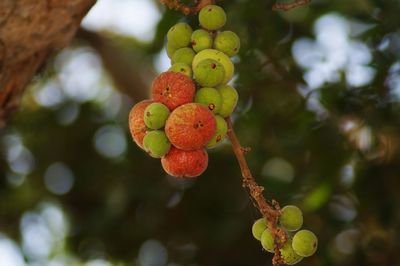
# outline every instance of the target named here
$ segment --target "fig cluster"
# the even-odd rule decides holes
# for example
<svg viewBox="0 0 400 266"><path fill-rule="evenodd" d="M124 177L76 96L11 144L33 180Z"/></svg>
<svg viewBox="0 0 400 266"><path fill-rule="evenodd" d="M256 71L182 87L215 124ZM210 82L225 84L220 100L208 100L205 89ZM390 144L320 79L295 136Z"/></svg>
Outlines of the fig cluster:
<svg viewBox="0 0 400 266"><path fill-rule="evenodd" d="M293 265L301 261L304 257L308 257L312 255L317 251L318 241L314 233L308 230L304 230L297 231L303 226L303 218L302 211L297 207L293 205L288 205L281 209L281 214L278 225L281 230L285 230L288 236L287 240L279 250L284 263L288 265ZM260 241L264 250L273 253L275 252L275 242L274 237L264 217L254 221L252 228L252 233L255 238Z"/></svg>
<svg viewBox="0 0 400 266"><path fill-rule="evenodd" d="M132 137L136 144L154 158L161 158L161 163L164 169L169 175L187 178L199 176L206 170L208 163L208 155L206 149L214 148L223 141L226 136L228 127L225 119L233 112L238 100L238 93L233 87L227 84L232 78L234 71L234 65L230 58L236 55L240 48L240 41L238 36L231 31L217 31L226 24L226 14L221 7L214 5L207 5L199 12L199 22L201 29L194 30L186 23L180 22L170 28L167 34L167 41L166 50L171 62L171 66L168 71L162 73L153 81L151 91L151 100L145 100L136 104L132 109L129 116L129 124Z"/></svg>

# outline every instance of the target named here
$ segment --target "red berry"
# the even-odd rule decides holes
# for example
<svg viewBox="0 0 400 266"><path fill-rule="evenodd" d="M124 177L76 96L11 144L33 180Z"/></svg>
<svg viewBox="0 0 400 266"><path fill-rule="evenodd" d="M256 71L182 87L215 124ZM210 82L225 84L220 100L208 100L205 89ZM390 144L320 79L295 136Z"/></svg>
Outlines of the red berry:
<svg viewBox="0 0 400 266"><path fill-rule="evenodd" d="M179 107L172 112L166 122L165 129L166 134L171 143L176 147L183 150L194 150L202 148L212 139L216 131L216 121L212 112L208 110L208 108L200 104L194 103L189 103Z"/></svg>
<svg viewBox="0 0 400 266"><path fill-rule="evenodd" d="M186 178L195 177L201 175L206 169L208 165L208 155L205 149L201 149L188 151L182 150L171 146L171 150L160 160L164 169L169 175L177 177Z"/></svg>
<svg viewBox="0 0 400 266"><path fill-rule="evenodd" d="M195 85L193 81L187 76L181 73L173 72L169 71L160 74L153 82L152 87L152 97L155 101L160 102L167 106L171 111L181 105L192 102L195 94Z"/></svg>
<svg viewBox="0 0 400 266"><path fill-rule="evenodd" d="M132 137L135 142L139 147L143 149L143 139L146 133L147 129L147 128L144 122L144 111L146 107L152 103L154 102L150 100L144 100L134 105L130 112L129 117L129 126Z"/></svg>

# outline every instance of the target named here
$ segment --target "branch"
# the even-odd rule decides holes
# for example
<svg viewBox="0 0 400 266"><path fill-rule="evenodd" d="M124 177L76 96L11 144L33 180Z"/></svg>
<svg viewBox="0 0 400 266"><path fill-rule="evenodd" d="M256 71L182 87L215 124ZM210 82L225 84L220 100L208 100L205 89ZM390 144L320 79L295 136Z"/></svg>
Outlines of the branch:
<svg viewBox="0 0 400 266"><path fill-rule="evenodd" d="M251 172L246 161L245 154L248 150L248 148L243 148L240 143L234 131L231 119L229 116L226 120L228 125L228 130L227 134L232 145L233 151L236 157L240 167L243 179L243 187L247 189L249 194L255 203L256 207L267 221L268 227L271 231L274 237L275 241L275 254L273 260L273 265L278 265L283 263L279 250L286 241L287 237L285 232L277 227L278 220L280 216L280 208L278 203L274 200L269 204L263 195L264 187L258 185Z"/></svg>
<svg viewBox="0 0 400 266"><path fill-rule="evenodd" d="M273 7L271 8L276 11L278 10L287 11L288 11L297 7L304 6L310 3L312 1L310 0L294 0L293 2L289 3L275 3Z"/></svg>
<svg viewBox="0 0 400 266"><path fill-rule="evenodd" d="M215 2L215 0L196 0L197 4L195 6L191 7L182 3L178 0L160 0L161 3L165 5L170 9L173 9L181 12L186 15L192 14L196 14L205 6L216 3Z"/></svg>

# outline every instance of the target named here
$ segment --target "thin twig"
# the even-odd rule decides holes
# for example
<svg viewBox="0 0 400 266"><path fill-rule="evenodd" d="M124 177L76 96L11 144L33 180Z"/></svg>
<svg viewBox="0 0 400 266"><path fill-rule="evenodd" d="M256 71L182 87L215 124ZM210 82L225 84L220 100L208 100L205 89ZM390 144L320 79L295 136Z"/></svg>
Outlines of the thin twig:
<svg viewBox="0 0 400 266"><path fill-rule="evenodd" d="M310 0L295 0L291 3L275 3L272 9L276 11L278 10L287 11L288 11L297 7L304 6L310 3L312 1Z"/></svg>
<svg viewBox="0 0 400 266"><path fill-rule="evenodd" d="M178 0L160 0L160 2L168 7L168 8L176 10L181 12L186 15L192 14L196 14L205 6L216 3L215 2L215 0L198 0L196 5L192 7L184 4L182 3Z"/></svg>
<svg viewBox="0 0 400 266"><path fill-rule="evenodd" d="M258 185L251 172L249 168L246 160L245 155L247 149L242 147L234 131L231 119L229 116L226 120L228 125L228 136L230 141L232 145L233 151L236 157L240 167L243 179L243 185L248 191L250 195L254 200L257 206L256 206L260 212L267 221L268 227L271 231L274 237L275 241L275 255L273 259L273 264L278 265L283 263L279 250L282 245L286 242L287 238L286 233L282 230L277 227L277 223L280 215L280 211L279 204L274 200L270 203L266 200L263 194L264 187Z"/></svg>

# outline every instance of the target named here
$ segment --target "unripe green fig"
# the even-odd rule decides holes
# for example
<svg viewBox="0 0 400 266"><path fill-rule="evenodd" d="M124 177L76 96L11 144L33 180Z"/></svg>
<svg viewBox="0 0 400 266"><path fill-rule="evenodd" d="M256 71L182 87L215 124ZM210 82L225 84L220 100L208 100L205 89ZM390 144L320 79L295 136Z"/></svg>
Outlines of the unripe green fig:
<svg viewBox="0 0 400 266"><path fill-rule="evenodd" d="M167 34L167 40L169 45L178 48L186 47L189 46L192 32L192 28L186 23L178 23L169 29L169 30Z"/></svg>
<svg viewBox="0 0 400 266"><path fill-rule="evenodd" d="M219 87L218 90L222 98L222 106L220 110L219 109L219 114L223 117L228 117L233 111L236 106L238 99L238 94L236 90L232 87L228 85L224 85Z"/></svg>
<svg viewBox="0 0 400 266"><path fill-rule="evenodd" d="M172 58L172 57L176 50L180 49L178 47L177 49L174 45L173 47L170 43L167 43L166 48L167 55L171 60Z"/></svg>
<svg viewBox="0 0 400 266"><path fill-rule="evenodd" d="M217 89L206 87L202 88L197 91L195 97L194 102L202 104L208 107L209 110L216 114L218 113L222 105L222 98L220 94Z"/></svg>
<svg viewBox="0 0 400 266"><path fill-rule="evenodd" d="M191 38L191 43L193 50L197 53L205 49L208 49L212 47L213 41L213 40L209 32L205 30L201 29L200 29L193 31Z"/></svg>
<svg viewBox="0 0 400 266"><path fill-rule="evenodd" d="M177 49L173 55L171 60L172 64L179 63L184 63L190 65L192 65L192 62L195 55L195 53L192 48L187 47L183 47L185 48L179 48L178 51Z"/></svg>
<svg viewBox="0 0 400 266"><path fill-rule="evenodd" d="M239 38L234 32L230 31L224 31L219 33L218 33L214 41L214 48L222 52L223 52L230 57L234 56L235 55L239 52L240 46L240 40Z"/></svg>
<svg viewBox="0 0 400 266"><path fill-rule="evenodd" d="M202 27L208 30L216 30L224 26L226 22L226 14L224 10L220 7L215 5L208 5L204 7L200 10L199 17L199 22Z"/></svg>
<svg viewBox="0 0 400 266"><path fill-rule="evenodd" d="M207 145L206 147L209 148L213 148L223 141L222 140L225 138L228 128L227 123L225 120L225 119L218 115L215 116L216 122L216 133Z"/></svg>
<svg viewBox="0 0 400 266"><path fill-rule="evenodd" d="M293 250L292 245L292 240L290 239L289 238L280 250L281 256L282 258L284 263L288 265L292 265L296 264L302 260L303 258L303 257L299 255Z"/></svg>
<svg viewBox="0 0 400 266"><path fill-rule="evenodd" d="M168 107L161 103L153 103L146 107L145 111L144 112L144 121L147 127L151 129L159 129L163 127L164 127L166 121L170 113Z"/></svg>
<svg viewBox="0 0 400 266"><path fill-rule="evenodd" d="M261 244L264 249L269 252L274 253L274 238L270 230L268 228L264 230L261 236Z"/></svg>
<svg viewBox="0 0 400 266"><path fill-rule="evenodd" d="M294 251L299 255L304 257L308 257L312 255L316 252L318 244L318 240L314 233L308 230L300 230L293 236L293 240L292 245Z"/></svg>
<svg viewBox="0 0 400 266"><path fill-rule="evenodd" d="M286 230L291 231L296 231L300 229L303 223L303 217L302 212L297 206L291 205L290 205L283 207L281 210L281 215L279 219L279 221L280 225L284 227Z"/></svg>
<svg viewBox="0 0 400 266"><path fill-rule="evenodd" d="M174 63L169 69L169 71L180 73L181 73L189 77L190 79L192 76L192 71L191 67L187 64L183 63Z"/></svg>
<svg viewBox="0 0 400 266"><path fill-rule="evenodd" d="M167 154L170 149L171 145L164 131L156 130L155 131L151 131L147 132L143 140L143 145L145 150L151 157L156 158L160 158Z"/></svg>
<svg viewBox="0 0 400 266"><path fill-rule="evenodd" d="M256 238L257 240L261 240L262 233L266 230L267 226L267 224L265 218L261 218L257 220L256 220L253 225L252 228L252 233L255 239Z"/></svg>
<svg viewBox="0 0 400 266"><path fill-rule="evenodd" d="M197 64L194 68L193 70L193 74L194 78L201 86L206 87L214 87L220 84L223 80L225 75L225 71L223 67L218 61L211 59L205 59Z"/></svg>
<svg viewBox="0 0 400 266"><path fill-rule="evenodd" d="M222 52L214 49L206 49L201 51L197 54L196 55L193 60L192 69L196 67L198 63L205 59L212 59L218 61L223 67L225 71L225 76L221 84L225 84L229 82L233 76L234 70L234 66L232 62L228 56Z"/></svg>

